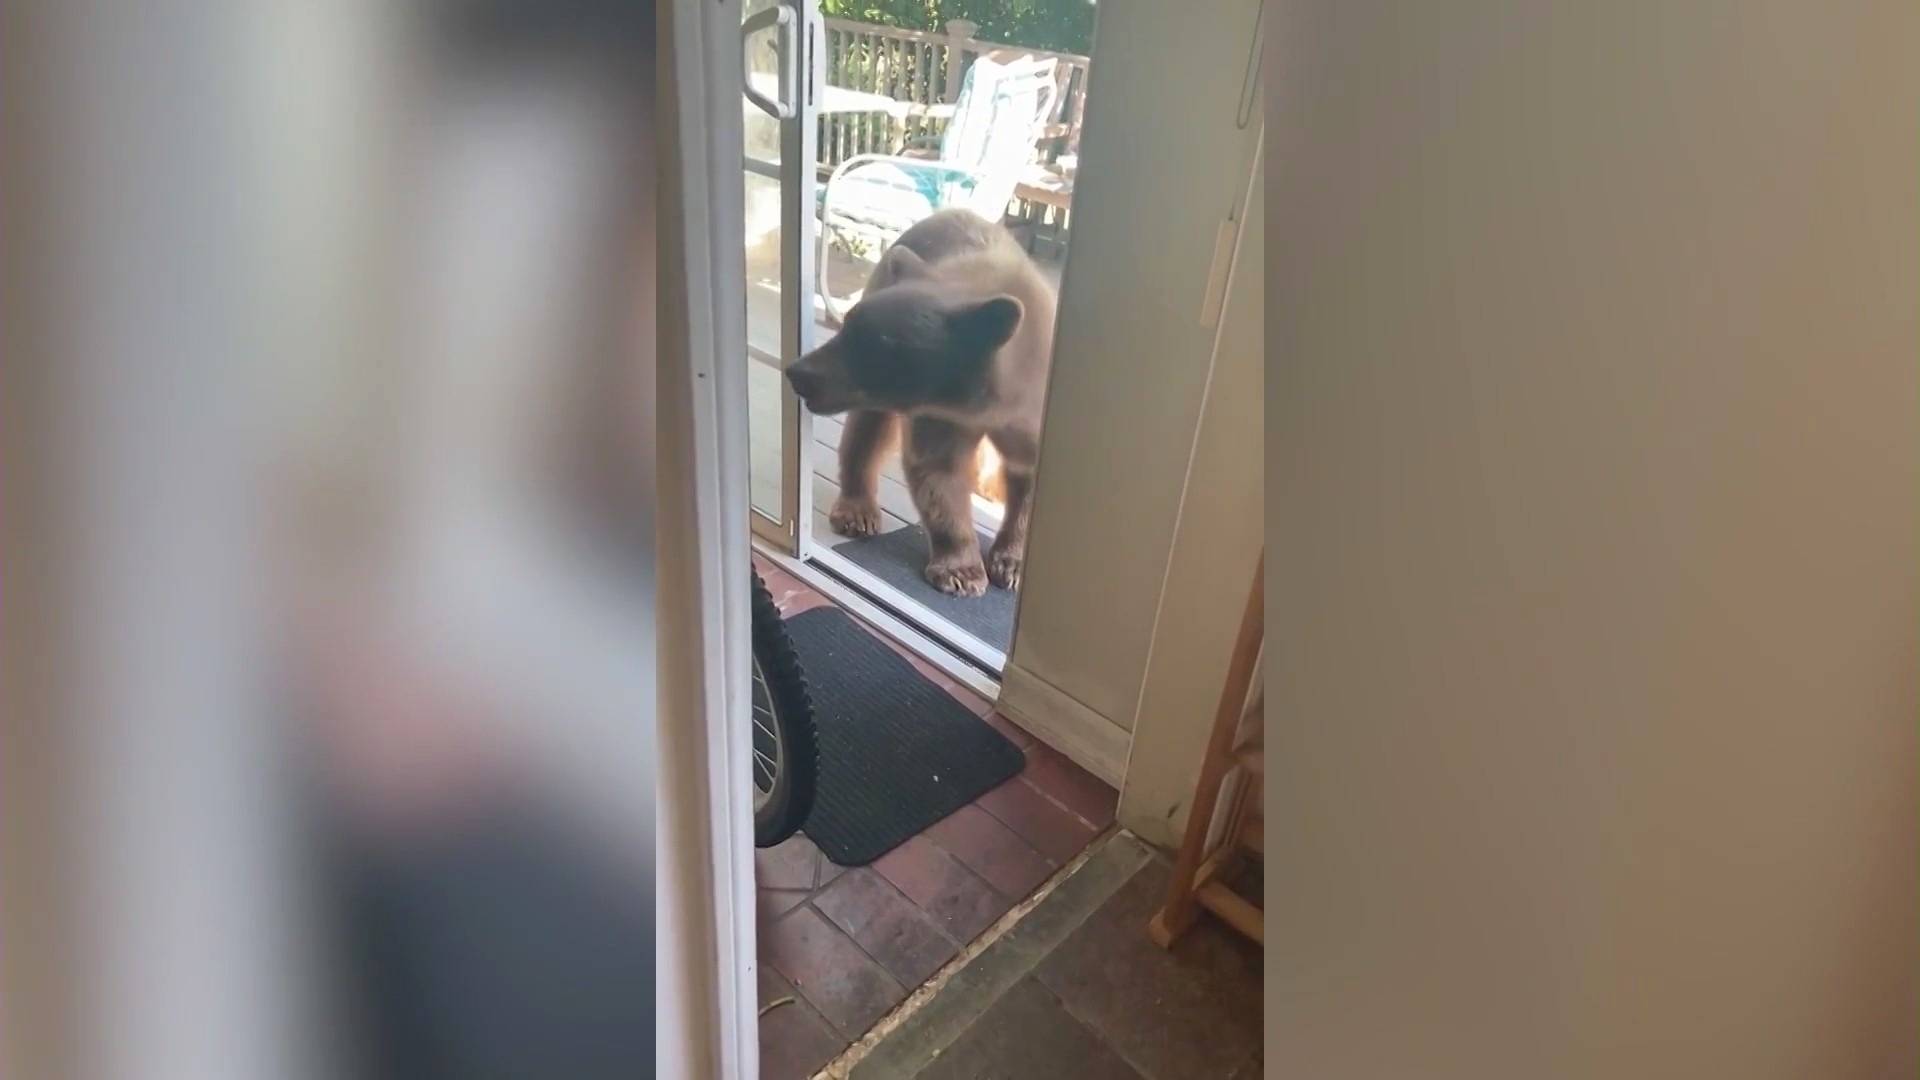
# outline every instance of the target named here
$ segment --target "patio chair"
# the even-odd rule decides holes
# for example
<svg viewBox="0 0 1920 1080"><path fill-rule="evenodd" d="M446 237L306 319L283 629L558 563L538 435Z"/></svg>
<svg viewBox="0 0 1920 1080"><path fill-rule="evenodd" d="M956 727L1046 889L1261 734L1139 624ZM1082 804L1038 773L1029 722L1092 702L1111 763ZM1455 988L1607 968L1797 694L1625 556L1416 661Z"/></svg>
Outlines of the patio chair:
<svg viewBox="0 0 1920 1080"><path fill-rule="evenodd" d="M1037 142L1057 100L1056 59L1027 57L1004 62L981 55L967 71L935 158L873 154L855 155L837 167L819 191L819 249L816 274L821 298L831 324L839 325L848 306L832 295L828 274L830 245L835 234L858 236L871 242L876 256L914 224L939 210L964 206L997 223L1004 215L1021 176L1034 160Z"/></svg>

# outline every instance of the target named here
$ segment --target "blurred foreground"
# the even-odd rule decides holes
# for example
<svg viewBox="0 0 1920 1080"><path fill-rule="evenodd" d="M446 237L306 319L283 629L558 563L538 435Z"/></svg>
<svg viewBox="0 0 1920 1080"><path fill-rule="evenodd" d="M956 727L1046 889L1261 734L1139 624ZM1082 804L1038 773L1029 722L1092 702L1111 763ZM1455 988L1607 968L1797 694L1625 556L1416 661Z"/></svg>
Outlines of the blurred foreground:
<svg viewBox="0 0 1920 1080"><path fill-rule="evenodd" d="M6 612L4 1049L8 1076L259 1078L333 1075L631 1077L653 1072L654 704L651 313L652 5L581 3L124 4L89 0L6 10Z"/></svg>

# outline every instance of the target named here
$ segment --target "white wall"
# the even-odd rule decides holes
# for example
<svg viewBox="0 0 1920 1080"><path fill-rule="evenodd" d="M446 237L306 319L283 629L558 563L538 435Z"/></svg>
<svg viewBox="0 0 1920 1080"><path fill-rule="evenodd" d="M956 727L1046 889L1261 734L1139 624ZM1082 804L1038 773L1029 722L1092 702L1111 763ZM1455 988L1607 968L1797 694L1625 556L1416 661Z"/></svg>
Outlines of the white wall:
<svg viewBox="0 0 1920 1080"><path fill-rule="evenodd" d="M1646 1077L1833 1078L1916 1074L1916 540L1916 24L1913 4L1400 4L1327 0L1288 5L1272 69L1268 563L1268 1000L1279 1012L1268 1068L1297 1077Z"/></svg>
<svg viewBox="0 0 1920 1080"><path fill-rule="evenodd" d="M1074 232L1065 272L1034 519L1015 637L1007 666L1003 707L1023 717L1069 715L1085 738L1061 747L1089 765L1088 755L1103 757L1116 780L1137 704L1215 334L1201 318L1219 227L1244 191L1254 131L1240 125L1258 0L1217 0L1203 5L1110 0L1100 6L1074 211Z"/></svg>
<svg viewBox="0 0 1920 1080"><path fill-rule="evenodd" d="M1265 306L1264 170L1255 170L1243 231L1237 250L1209 384L1152 638L1118 811L1119 822L1150 842L1176 846L1186 824L1191 800L1264 537L1263 399Z"/></svg>
<svg viewBox="0 0 1920 1080"><path fill-rule="evenodd" d="M8 544L36 574L30 595L9 601L7 729L6 1057L10 1075L199 1076L316 1076L312 926L292 845L302 835L289 789L276 769L279 729L264 719L257 646L265 637L256 599L264 568L255 405L268 380L257 310L271 298L243 97L228 90L253 88L241 43L263 23L234 25L217 11L127 11L94 2L38 9L28 79L29 123L8 126L8 151L30 151L34 195L27 278L9 280L8 316L30 314L34 349L8 353ZM12 1010L55 1028L19 1037ZM23 765L36 773L24 800L14 784Z"/></svg>

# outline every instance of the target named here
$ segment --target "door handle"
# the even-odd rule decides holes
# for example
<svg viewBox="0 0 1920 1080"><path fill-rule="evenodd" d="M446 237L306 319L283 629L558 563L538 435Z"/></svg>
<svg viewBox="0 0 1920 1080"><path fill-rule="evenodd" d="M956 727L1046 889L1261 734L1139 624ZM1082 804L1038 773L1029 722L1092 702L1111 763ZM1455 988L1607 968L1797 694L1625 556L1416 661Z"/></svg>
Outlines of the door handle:
<svg viewBox="0 0 1920 1080"><path fill-rule="evenodd" d="M807 37L806 75L808 103L816 107L824 96L825 84L826 30L823 18L815 5L809 3L806 23Z"/></svg>
<svg viewBox="0 0 1920 1080"><path fill-rule="evenodd" d="M746 97L765 113L781 121L792 119L796 114L795 102L799 90L794 10L785 4L756 13L742 22L743 87ZM752 37L769 26L776 27L777 39L779 89L776 96L768 96L753 86L751 65L748 59Z"/></svg>

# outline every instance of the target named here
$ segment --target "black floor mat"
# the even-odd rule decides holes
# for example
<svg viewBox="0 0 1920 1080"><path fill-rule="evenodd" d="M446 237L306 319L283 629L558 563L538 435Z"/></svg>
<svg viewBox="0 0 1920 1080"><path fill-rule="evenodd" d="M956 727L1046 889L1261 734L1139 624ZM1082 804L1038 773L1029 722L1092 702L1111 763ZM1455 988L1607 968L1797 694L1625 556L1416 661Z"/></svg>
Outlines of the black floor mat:
<svg viewBox="0 0 1920 1080"><path fill-rule="evenodd" d="M847 558L917 602L998 650L1006 651L1012 638L1016 593L990 585L984 596L968 598L953 597L937 590L923 577L929 551L924 528L918 524L879 535L845 542L833 547L834 552ZM982 534L979 544L983 552L990 546L991 538Z"/></svg>
<svg viewBox="0 0 1920 1080"><path fill-rule="evenodd" d="M1022 770L1025 756L1010 740L917 671L908 661L837 608L815 608L788 619L788 628L811 690L819 733L820 771L815 802L803 830L833 863L845 866L865 865Z"/></svg>

